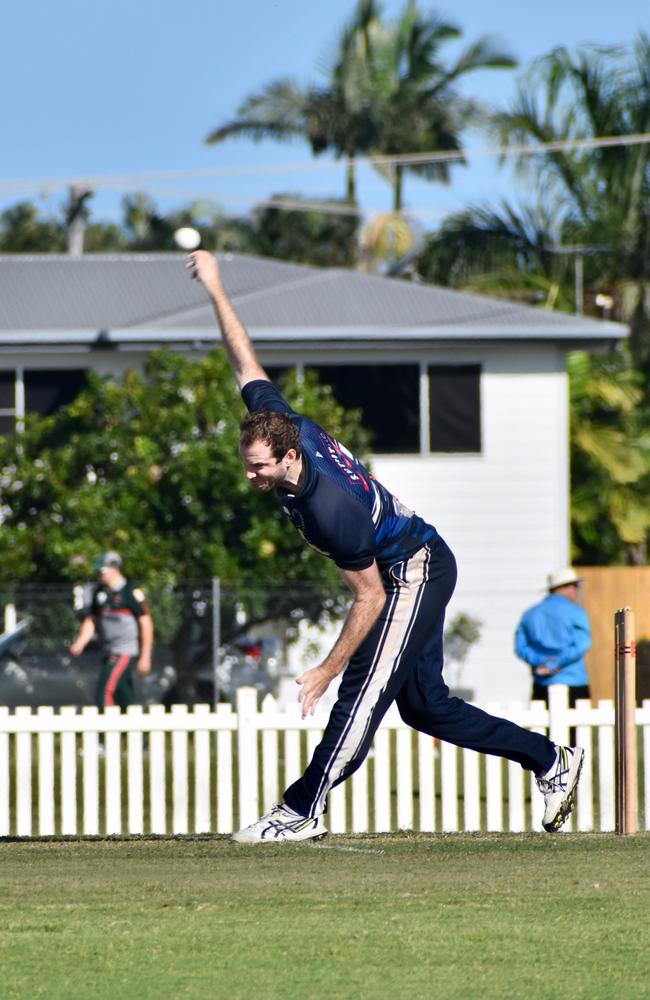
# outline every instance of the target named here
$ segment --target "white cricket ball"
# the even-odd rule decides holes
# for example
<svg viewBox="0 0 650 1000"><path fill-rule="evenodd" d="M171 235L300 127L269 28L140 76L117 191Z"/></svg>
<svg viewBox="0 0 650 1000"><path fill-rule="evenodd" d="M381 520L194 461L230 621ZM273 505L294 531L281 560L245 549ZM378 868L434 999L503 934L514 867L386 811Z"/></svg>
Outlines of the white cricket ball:
<svg viewBox="0 0 650 1000"><path fill-rule="evenodd" d="M201 237L199 231L192 227L181 227L174 232L173 237L175 242L178 247L184 250L194 250L200 245Z"/></svg>

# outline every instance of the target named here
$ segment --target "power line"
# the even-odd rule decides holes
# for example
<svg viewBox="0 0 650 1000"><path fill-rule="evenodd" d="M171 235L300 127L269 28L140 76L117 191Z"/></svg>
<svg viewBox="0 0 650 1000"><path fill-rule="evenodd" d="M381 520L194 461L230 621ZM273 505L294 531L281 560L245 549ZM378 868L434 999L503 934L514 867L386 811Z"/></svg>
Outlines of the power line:
<svg viewBox="0 0 650 1000"><path fill-rule="evenodd" d="M0 180L0 192L10 193L27 188L48 191L82 185L97 190L124 189L140 182L170 181L197 178L215 178L236 175L253 175L340 169L341 160L304 163L266 163L251 165L149 171L110 175L73 176L53 178ZM554 140L549 142L468 148L463 150L455 150L356 157L357 166L373 166L422 165L497 157L533 156L551 152L561 152L640 145L650 143L650 131L636 134L577 139Z"/></svg>
<svg viewBox="0 0 650 1000"><path fill-rule="evenodd" d="M409 208L403 211L387 211L385 206L376 208L368 205L349 204L343 201L274 196L270 198L262 198L236 194L223 195L219 194L218 206L245 206L255 209L275 209L290 211L318 212L324 214L354 217L370 217L382 213L409 218L415 217L432 220L445 218L450 212L433 209L415 209ZM197 201L206 200L205 190L200 191L194 188L184 188L180 189L154 183L147 188L148 193L167 196L171 194L180 195Z"/></svg>

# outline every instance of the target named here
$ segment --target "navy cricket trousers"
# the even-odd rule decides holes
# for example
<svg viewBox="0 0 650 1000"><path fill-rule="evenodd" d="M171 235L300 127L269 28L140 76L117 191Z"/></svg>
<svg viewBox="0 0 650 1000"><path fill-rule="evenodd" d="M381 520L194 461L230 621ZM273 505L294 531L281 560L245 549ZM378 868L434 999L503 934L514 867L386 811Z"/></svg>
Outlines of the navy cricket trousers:
<svg viewBox="0 0 650 1000"><path fill-rule="evenodd" d="M555 755L554 744L546 737L489 714L450 694L442 676L444 613L456 584L456 562L446 543L438 536L403 562L392 565L383 574L387 600L378 621L348 663L325 732L303 776L285 791L284 802L303 816L315 817L326 810L329 790L347 778L363 763L379 724L392 702L396 701L402 719L413 728L453 744L509 759L539 775L551 766Z"/></svg>

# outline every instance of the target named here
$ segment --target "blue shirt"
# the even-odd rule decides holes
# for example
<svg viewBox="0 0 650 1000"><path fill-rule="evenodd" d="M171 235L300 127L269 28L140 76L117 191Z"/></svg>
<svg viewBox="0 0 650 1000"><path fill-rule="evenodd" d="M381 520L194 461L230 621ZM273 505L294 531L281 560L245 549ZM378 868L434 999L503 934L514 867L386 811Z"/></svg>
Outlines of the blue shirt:
<svg viewBox="0 0 650 1000"><path fill-rule="evenodd" d="M436 530L406 507L373 477L356 457L311 419L295 413L272 383L257 379L243 387L242 396L249 411L278 411L287 413L299 428L305 479L297 494L278 487L275 492L283 510L310 545L334 560L340 569L357 570L368 568L376 558L381 569L410 556L436 535Z"/></svg>
<svg viewBox="0 0 650 1000"><path fill-rule="evenodd" d="M575 687L589 684L584 658L591 645L591 635L589 619L586 611L582 607L563 595L551 593L541 602L525 612L516 632L515 648L516 654L533 668L545 663L561 669L555 674L543 677L533 672L534 682L542 685L563 684Z"/></svg>

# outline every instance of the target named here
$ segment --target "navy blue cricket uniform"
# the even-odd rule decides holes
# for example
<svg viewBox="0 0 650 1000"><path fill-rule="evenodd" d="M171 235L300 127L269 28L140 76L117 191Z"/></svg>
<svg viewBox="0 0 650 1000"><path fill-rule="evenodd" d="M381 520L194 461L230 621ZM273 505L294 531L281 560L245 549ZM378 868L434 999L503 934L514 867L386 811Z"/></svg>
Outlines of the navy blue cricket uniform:
<svg viewBox="0 0 650 1000"><path fill-rule="evenodd" d="M285 791L284 802L303 816L315 817L326 810L328 792L361 766L385 712L395 700L403 719L415 729L463 747L512 759L537 774L547 771L555 757L554 745L544 736L523 729L451 696L442 676L444 614L456 583L456 559L435 529L405 506L369 474L357 458L312 420L294 412L274 385L266 380L256 380L245 385L241 394L250 412L275 411L286 412L299 428L305 475L298 493L276 489L277 500L306 541L345 570L361 570L377 563L387 595L381 615L346 666L324 735L303 776Z"/></svg>

